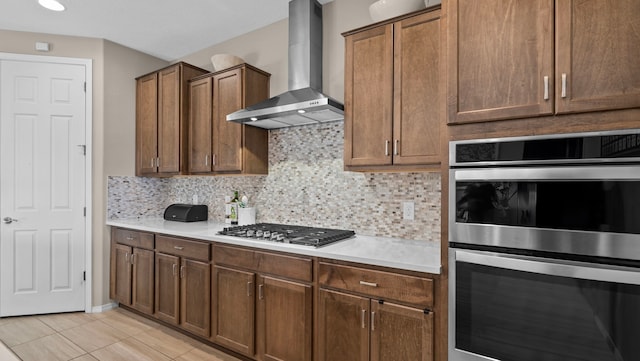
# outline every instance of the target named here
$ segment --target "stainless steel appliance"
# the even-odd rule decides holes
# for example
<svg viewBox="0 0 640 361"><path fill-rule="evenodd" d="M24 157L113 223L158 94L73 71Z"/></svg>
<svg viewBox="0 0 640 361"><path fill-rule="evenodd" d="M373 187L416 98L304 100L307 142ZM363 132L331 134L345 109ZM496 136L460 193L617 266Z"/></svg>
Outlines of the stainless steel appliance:
<svg viewBox="0 0 640 361"><path fill-rule="evenodd" d="M637 341L640 329L640 130L450 142L451 168L450 172L449 253L450 284L449 289L449 361L499 360L504 361L565 361L569 360L606 361L640 360L640 345Z"/></svg>
<svg viewBox="0 0 640 361"><path fill-rule="evenodd" d="M268 129L275 129L294 126L340 121L344 119L344 105L332 98L322 93L322 57L323 38L322 5L316 0L290 0L289 5L289 42L288 65L288 83L289 91L243 109L227 115L227 121L237 122L252 126Z"/></svg>
<svg viewBox="0 0 640 361"><path fill-rule="evenodd" d="M258 224L230 227L225 228L218 234L253 239L318 247L349 238L355 235L355 231L346 230L288 225L265 223L258 223Z"/></svg>

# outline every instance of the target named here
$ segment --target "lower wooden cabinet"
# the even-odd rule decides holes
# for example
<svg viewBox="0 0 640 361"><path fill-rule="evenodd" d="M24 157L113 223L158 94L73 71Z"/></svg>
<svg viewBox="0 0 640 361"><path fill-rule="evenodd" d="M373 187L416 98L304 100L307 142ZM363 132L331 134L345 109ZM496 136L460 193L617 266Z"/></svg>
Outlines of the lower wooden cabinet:
<svg viewBox="0 0 640 361"><path fill-rule="evenodd" d="M414 272L398 273L347 264L329 260L220 244L114 228L112 234L110 296L123 305L153 316L157 319L180 328L191 334L258 361L407 361L434 361L434 280Z"/></svg>
<svg viewBox="0 0 640 361"><path fill-rule="evenodd" d="M225 246L215 246L213 251L214 255L213 280L212 341L253 358L266 361L312 361L313 301L313 290L311 273L312 263L311 259Z"/></svg>
<svg viewBox="0 0 640 361"><path fill-rule="evenodd" d="M255 273L217 266L213 266L213 284L212 341L246 355L255 355L255 334L254 330L255 320Z"/></svg>
<svg viewBox="0 0 640 361"><path fill-rule="evenodd" d="M426 277L383 271L324 262L320 262L318 269L319 296L317 338L318 342L317 361L329 361L338 359L346 361L390 361L397 360L434 361L434 293L433 280Z"/></svg>
<svg viewBox="0 0 640 361"><path fill-rule="evenodd" d="M154 304L154 269L153 234L115 230L112 235L111 283L110 288L111 298L121 304L131 307L147 314L153 314ZM146 249L140 247L152 248Z"/></svg>
<svg viewBox="0 0 640 361"><path fill-rule="evenodd" d="M312 360L312 315L313 297L312 286L305 284L216 265L213 269L213 284L212 341L248 356L267 361Z"/></svg>
<svg viewBox="0 0 640 361"><path fill-rule="evenodd" d="M209 262L209 244L190 241L170 237L158 236L156 248L167 251L172 250L179 255L156 252L155 261L156 274L155 283L155 316L163 321L178 325L184 329L196 335L208 338L210 334L211 286L211 266ZM185 257L180 257L189 254L200 255L201 259L197 260Z"/></svg>
<svg viewBox="0 0 640 361"><path fill-rule="evenodd" d="M257 321L257 353L259 359L269 361L292 360L312 360L312 331L313 289L311 285L276 278L268 276L259 276L258 280Z"/></svg>

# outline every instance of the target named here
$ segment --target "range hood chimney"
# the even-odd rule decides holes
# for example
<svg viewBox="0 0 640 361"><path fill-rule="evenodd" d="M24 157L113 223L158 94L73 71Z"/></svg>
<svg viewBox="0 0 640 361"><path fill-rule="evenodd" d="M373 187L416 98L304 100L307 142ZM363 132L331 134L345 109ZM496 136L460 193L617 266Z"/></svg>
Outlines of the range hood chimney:
<svg viewBox="0 0 640 361"><path fill-rule="evenodd" d="M290 0L289 5L289 50L288 57L288 87L289 91L228 115L226 120L267 129L272 129L344 120L344 106L335 100L321 93L322 85L322 7L317 0Z"/></svg>

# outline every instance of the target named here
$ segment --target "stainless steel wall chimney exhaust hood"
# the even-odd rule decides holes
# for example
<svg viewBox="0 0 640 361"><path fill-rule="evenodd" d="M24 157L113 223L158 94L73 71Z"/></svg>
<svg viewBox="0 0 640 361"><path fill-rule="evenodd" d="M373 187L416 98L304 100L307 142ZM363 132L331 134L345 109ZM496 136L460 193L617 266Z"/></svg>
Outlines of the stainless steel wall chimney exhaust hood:
<svg viewBox="0 0 640 361"><path fill-rule="evenodd" d="M344 120L344 106L337 101L321 93L322 87L322 6L315 0L290 0L289 5L289 22L288 85L289 91L226 116L228 121L236 122L267 129L272 129Z"/></svg>

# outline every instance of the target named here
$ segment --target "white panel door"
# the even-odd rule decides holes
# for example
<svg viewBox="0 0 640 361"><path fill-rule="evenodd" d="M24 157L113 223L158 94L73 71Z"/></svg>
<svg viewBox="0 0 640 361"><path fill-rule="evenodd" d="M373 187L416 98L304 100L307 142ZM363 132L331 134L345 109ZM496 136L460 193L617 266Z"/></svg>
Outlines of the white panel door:
<svg viewBox="0 0 640 361"><path fill-rule="evenodd" d="M85 286L83 275L85 264L85 222L84 218L85 196L85 161L84 156L85 134L85 65L80 65L25 61L1 60L0 65L0 256L0 316L8 316L85 310Z"/></svg>

